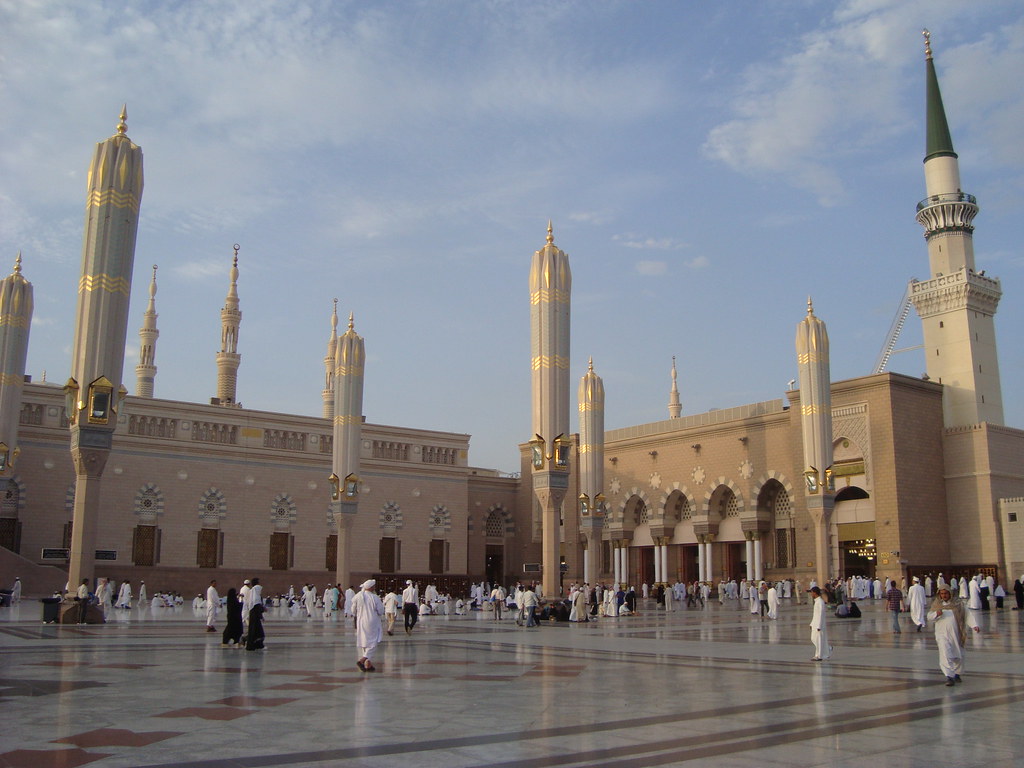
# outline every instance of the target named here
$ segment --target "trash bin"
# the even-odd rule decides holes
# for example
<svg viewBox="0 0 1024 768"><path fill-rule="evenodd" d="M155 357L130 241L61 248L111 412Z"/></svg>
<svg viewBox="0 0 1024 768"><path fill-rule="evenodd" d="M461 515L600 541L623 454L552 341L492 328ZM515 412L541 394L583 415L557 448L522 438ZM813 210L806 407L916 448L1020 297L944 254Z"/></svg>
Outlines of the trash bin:
<svg viewBox="0 0 1024 768"><path fill-rule="evenodd" d="M48 598L43 598L39 601L43 604L43 612L42 619L44 623L58 623L60 618L60 607L63 600L58 597L52 597Z"/></svg>

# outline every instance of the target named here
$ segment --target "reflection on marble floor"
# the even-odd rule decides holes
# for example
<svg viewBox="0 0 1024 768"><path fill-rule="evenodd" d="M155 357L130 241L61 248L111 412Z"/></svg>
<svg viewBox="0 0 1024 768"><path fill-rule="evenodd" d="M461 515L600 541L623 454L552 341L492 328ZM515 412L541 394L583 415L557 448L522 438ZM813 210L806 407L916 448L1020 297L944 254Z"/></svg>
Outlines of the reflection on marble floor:
<svg viewBox="0 0 1024 768"><path fill-rule="evenodd" d="M258 766L519 766L827 766L884 768L888 766L1017 766L1024 739L1017 725L1024 700L1024 614L1007 609L980 614L984 633L971 639L963 683L948 689L938 668L934 639L929 632L893 635L880 604L865 604L863 619L830 621L835 656L829 663L810 662L809 605L785 605L778 621L761 620L733 602L666 614L649 605L636 616L527 629L477 613L462 617L424 617L411 636L386 637L375 658L379 672L370 675L357 670L352 626L343 620L311 620L275 610L266 617L267 650L254 652L221 647L219 634L203 632L204 618L188 608L153 614L149 608L116 613L105 626L43 626L38 602L0 609L0 766L200 766L207 768Z"/></svg>

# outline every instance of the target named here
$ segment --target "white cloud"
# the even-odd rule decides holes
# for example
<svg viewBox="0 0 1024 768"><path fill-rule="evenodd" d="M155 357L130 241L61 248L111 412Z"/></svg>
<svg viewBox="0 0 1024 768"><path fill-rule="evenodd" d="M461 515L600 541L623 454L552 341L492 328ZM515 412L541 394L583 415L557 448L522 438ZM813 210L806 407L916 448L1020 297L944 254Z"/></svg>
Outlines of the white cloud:
<svg viewBox="0 0 1024 768"><path fill-rule="evenodd" d="M710 265L710 260L705 256L701 255L685 262L686 266L692 269L702 269Z"/></svg>
<svg viewBox="0 0 1024 768"><path fill-rule="evenodd" d="M686 247L686 243L667 237L662 238L646 237L640 235L630 234L623 234L621 235L614 235L612 239L627 248L645 250L679 250Z"/></svg>

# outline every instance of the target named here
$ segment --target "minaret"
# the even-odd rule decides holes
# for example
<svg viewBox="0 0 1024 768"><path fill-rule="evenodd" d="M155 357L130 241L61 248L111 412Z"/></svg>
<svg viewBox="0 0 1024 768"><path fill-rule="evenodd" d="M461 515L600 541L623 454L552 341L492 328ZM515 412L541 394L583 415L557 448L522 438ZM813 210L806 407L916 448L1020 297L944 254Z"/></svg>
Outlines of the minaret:
<svg viewBox="0 0 1024 768"><path fill-rule="evenodd" d="M354 317L350 314L347 331L336 341L334 384L335 388L333 430L332 474L329 479L332 491L331 507L338 534L336 584L349 584L351 570L349 532L352 520L358 510L359 479L365 354L364 340L354 330Z"/></svg>
<svg viewBox="0 0 1024 768"><path fill-rule="evenodd" d="M217 400L220 405L229 406L236 406L237 371L240 363L240 355L237 351L238 337L242 313L239 309L239 299L237 290L238 270L238 253L240 246L235 243L233 263L230 272L230 283L224 306L221 311L222 333L222 346L216 357L217 367Z"/></svg>
<svg viewBox="0 0 1024 768"><path fill-rule="evenodd" d="M534 491L541 511L543 590L545 595L557 595L560 587L561 506L568 487L569 455L571 448L569 433L569 378L571 274L567 255L554 245L552 225L549 220L545 246L534 253L529 277L531 309L532 423L534 436L531 442Z"/></svg>
<svg viewBox="0 0 1024 768"><path fill-rule="evenodd" d="M605 498L603 492L604 430L605 392L602 379L594 372L592 357L588 364L588 371L581 379L578 392L579 428L579 480L581 495L579 499L581 525L587 544L584 559L584 581L592 586L597 584L599 573Z"/></svg>
<svg viewBox="0 0 1024 768"><path fill-rule="evenodd" d="M86 214L72 362L72 377L65 386L67 414L71 436L71 451L76 473L76 480L69 573L71 588L93 577L102 474L110 452L120 398L126 393L122 380L134 256L140 205L143 189L143 155L140 147L130 140L126 132L126 109L122 109L115 135L97 144L87 176Z"/></svg>
<svg viewBox="0 0 1024 768"><path fill-rule="evenodd" d="M917 205L917 221L924 227L930 262L930 279L910 284L911 298L922 321L927 374L930 379L942 384L945 427L966 426L984 422L1003 424L1003 413L994 324L994 317L1001 294L1000 280L975 272L972 222L979 209L975 197L961 191L958 158L953 147L930 48L930 34L925 30L927 113L926 153L924 164L927 197Z"/></svg>
<svg viewBox="0 0 1024 768"><path fill-rule="evenodd" d="M155 296L157 292L156 275L158 267L153 265L153 272L149 289L149 301L144 316L143 327L139 330L140 344L139 363L136 367L136 395L140 397L152 398L154 393L154 385L157 368L155 364L155 355L156 343L159 333L156 323L158 316L155 309Z"/></svg>
<svg viewBox="0 0 1024 768"><path fill-rule="evenodd" d="M682 409L677 380L676 359L673 355L672 360L671 377L672 381L670 393L670 398L668 406L670 419L675 419L680 418Z"/></svg>
<svg viewBox="0 0 1024 768"><path fill-rule="evenodd" d="M325 371L325 387L322 392L323 408L323 418L333 420L334 414L335 393L334 382L336 356L338 316L337 311L338 298L334 298L333 303L333 309L331 319L331 332L327 347L327 353L324 359Z"/></svg>
<svg viewBox="0 0 1024 768"><path fill-rule="evenodd" d="M21 274L22 257L20 251L16 259L13 272L0 282L0 477L4 476L13 467L20 452L18 445L18 434L30 328L33 310L33 287Z"/></svg>
<svg viewBox="0 0 1024 768"><path fill-rule="evenodd" d="M834 487L832 477L832 427L829 342L825 324L813 314L812 300L808 297L806 317L796 327L796 350L798 361L800 412L805 484L805 502L814 524L816 578L819 585L824 584L831 574L829 536L831 517L834 506Z"/></svg>

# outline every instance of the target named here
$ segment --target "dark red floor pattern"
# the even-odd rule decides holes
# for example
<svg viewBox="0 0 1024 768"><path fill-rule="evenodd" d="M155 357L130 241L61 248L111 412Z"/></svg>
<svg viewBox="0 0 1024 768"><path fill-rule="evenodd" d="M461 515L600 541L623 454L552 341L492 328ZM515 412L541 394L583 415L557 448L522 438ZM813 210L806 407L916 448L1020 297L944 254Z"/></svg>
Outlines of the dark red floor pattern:
<svg viewBox="0 0 1024 768"><path fill-rule="evenodd" d="M82 748L108 747L112 746L135 747L145 746L181 735L185 732L137 732L125 729L114 729L106 728L86 732L54 740L50 743L69 744Z"/></svg>
<svg viewBox="0 0 1024 768"><path fill-rule="evenodd" d="M154 715L156 717L180 718L189 717L198 717L206 720L231 721L252 714L258 710L244 709L227 706L223 707L189 707Z"/></svg>
<svg viewBox="0 0 1024 768"><path fill-rule="evenodd" d="M18 750L0 754L0 767L5 768L75 768L111 756L108 754L90 753L77 748L73 749L41 750Z"/></svg>

